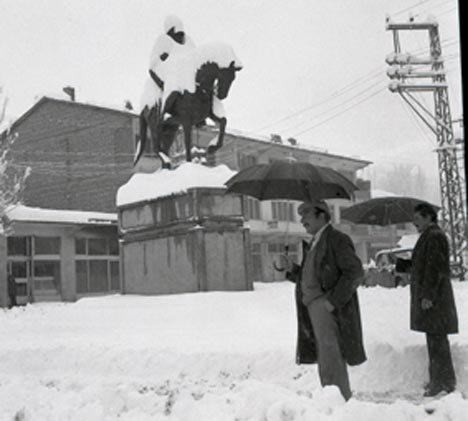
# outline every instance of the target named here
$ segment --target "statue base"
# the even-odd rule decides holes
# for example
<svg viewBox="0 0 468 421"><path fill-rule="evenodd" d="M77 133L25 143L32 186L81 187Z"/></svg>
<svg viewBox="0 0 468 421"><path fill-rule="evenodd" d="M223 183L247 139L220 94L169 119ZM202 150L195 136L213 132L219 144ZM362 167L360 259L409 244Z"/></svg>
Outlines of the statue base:
<svg viewBox="0 0 468 421"><path fill-rule="evenodd" d="M133 170L134 173L149 173L147 174L153 173L162 167L161 159L156 156L142 155L134 167Z"/></svg>
<svg viewBox="0 0 468 421"><path fill-rule="evenodd" d="M225 193L225 188L203 187L190 188L184 193L125 205L119 208L119 228L121 236L122 286L123 293L140 294L168 294L204 291L239 291L252 290L252 267L250 251L250 231L243 227L242 206L241 196Z"/></svg>

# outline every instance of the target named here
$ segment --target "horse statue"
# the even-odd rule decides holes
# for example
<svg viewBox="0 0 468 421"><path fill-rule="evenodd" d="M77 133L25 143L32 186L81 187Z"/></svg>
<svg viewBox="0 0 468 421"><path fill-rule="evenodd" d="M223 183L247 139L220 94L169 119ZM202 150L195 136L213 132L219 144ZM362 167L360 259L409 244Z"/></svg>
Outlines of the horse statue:
<svg viewBox="0 0 468 421"><path fill-rule="evenodd" d="M176 16L171 15L165 18L164 27L164 33L157 38L150 55L149 70L140 101L140 109L141 109L139 121L140 129L140 136L136 146L134 165L138 160L144 151L147 139L149 129L153 142L155 152L158 152L158 145L156 141L159 121L159 114L161 110L161 99L163 94L164 84L163 80L158 75L158 73L164 73L164 63L172 54L180 54L195 48L195 43L185 34L182 21Z"/></svg>
<svg viewBox="0 0 468 421"><path fill-rule="evenodd" d="M164 168L170 168L169 151L175 139L179 126L183 128L187 163L192 160L191 152L192 146L192 127L203 124L207 118L219 125L218 139L209 143L207 150L207 155L212 156L223 144L225 129L227 121L221 101L227 97L237 71L241 70L242 66L229 45L221 43L212 43L198 47L184 54L179 54L168 58L165 62L163 79L150 70L154 83L163 85L163 94L161 99L154 107L149 125L154 144L154 150L161 159ZM144 149L143 143L136 160L140 157Z"/></svg>

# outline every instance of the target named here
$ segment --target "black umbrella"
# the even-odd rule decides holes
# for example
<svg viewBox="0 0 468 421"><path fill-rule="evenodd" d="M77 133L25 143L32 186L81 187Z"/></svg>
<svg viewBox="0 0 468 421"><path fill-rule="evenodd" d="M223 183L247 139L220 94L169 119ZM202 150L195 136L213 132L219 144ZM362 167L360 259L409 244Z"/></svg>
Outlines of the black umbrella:
<svg viewBox="0 0 468 421"><path fill-rule="evenodd" d="M340 198L349 199L353 196L353 192L358 189L351 181L336 171L325 167L318 166L305 162L299 162L292 159L286 159L267 164L258 164L242 170L226 182L227 193L236 193L251 196L260 200L284 199L304 201L315 199L325 199ZM287 225L285 253L288 254L289 247L287 243L288 229ZM275 270L282 271L285 269L279 267L274 263Z"/></svg>
<svg viewBox="0 0 468 421"><path fill-rule="evenodd" d="M416 205L423 203L429 204L437 211L439 207L422 200L410 197L392 196L384 197L371 199L357 204L342 210L341 215L342 218L357 224L361 224L385 226L395 224L412 222L413 218L414 209Z"/></svg>
<svg viewBox="0 0 468 421"><path fill-rule="evenodd" d="M332 169L311 164L307 162L300 162L289 160L279 160L269 164L257 164L240 171L226 182L227 193L237 193L251 196L260 200L285 199L304 201L315 199L327 199L338 198L351 199L354 191L359 189L352 182L338 172Z"/></svg>

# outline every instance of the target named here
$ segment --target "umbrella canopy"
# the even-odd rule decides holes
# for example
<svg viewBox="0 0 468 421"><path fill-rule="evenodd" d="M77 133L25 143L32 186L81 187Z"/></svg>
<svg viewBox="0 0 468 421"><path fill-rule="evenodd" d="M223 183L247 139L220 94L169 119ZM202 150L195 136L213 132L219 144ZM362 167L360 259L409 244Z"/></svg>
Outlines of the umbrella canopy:
<svg viewBox="0 0 468 421"><path fill-rule="evenodd" d="M357 224L377 225L384 226L395 224L412 222L414 210L415 206L421 203L425 203L431 205L436 211L440 209L439 207L422 200L410 197L392 196L372 199L362 202L342 210L341 215L342 218Z"/></svg>
<svg viewBox="0 0 468 421"><path fill-rule="evenodd" d="M336 171L329 168L318 166L305 162L300 162L288 160L279 160L269 164L258 164L242 170L226 182L227 193L237 193L251 196L260 200L285 199L304 201L315 199L325 199L340 198L351 199L354 191L359 189L351 181Z"/></svg>

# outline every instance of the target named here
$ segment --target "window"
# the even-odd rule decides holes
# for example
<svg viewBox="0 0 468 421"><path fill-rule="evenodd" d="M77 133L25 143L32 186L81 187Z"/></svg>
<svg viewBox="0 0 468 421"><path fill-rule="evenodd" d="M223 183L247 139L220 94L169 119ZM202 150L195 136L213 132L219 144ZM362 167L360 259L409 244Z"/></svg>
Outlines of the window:
<svg viewBox="0 0 468 421"><path fill-rule="evenodd" d="M34 255L60 255L60 237L34 237Z"/></svg>
<svg viewBox="0 0 468 421"><path fill-rule="evenodd" d="M116 262L110 262L110 278L111 283L110 288L113 291L119 291L120 289L120 282L119 267L119 263L118 261Z"/></svg>
<svg viewBox="0 0 468 421"><path fill-rule="evenodd" d="M271 201L272 211L272 216L274 220L281 221L286 221L295 222L296 220L295 215L295 211L293 203L289 202L281 201Z"/></svg>
<svg viewBox="0 0 468 421"><path fill-rule="evenodd" d="M105 292L109 290L108 281L108 262L105 260L89 260L89 292Z"/></svg>
<svg viewBox="0 0 468 421"><path fill-rule="evenodd" d="M112 255L118 256L119 254L119 244L118 239L109 239L109 254Z"/></svg>
<svg viewBox="0 0 468 421"><path fill-rule="evenodd" d="M16 290L17 296L27 296L28 294L27 282L28 276L28 266L29 262L24 261L18 262L20 261L12 261L11 264L11 272L16 282Z"/></svg>
<svg viewBox="0 0 468 421"><path fill-rule="evenodd" d="M246 220L252 219L257 220L261 219L260 205L260 201L254 198L246 197L244 197L244 216Z"/></svg>
<svg viewBox="0 0 468 421"><path fill-rule="evenodd" d="M95 293L100 293L120 290L119 253L119 243L117 237L102 238L75 238L76 256L76 289L78 294Z"/></svg>
<svg viewBox="0 0 468 421"><path fill-rule="evenodd" d="M239 167L241 170L257 164L257 157L253 155L238 153L238 159Z"/></svg>
<svg viewBox="0 0 468 421"><path fill-rule="evenodd" d="M76 263L76 280L77 286L76 284L77 293L84 293L88 292L88 273L87 269L88 265L86 260L77 260Z"/></svg>
<svg viewBox="0 0 468 421"><path fill-rule="evenodd" d="M106 255L108 254L107 239L105 238L92 238L88 239L88 254L91 255Z"/></svg>
<svg viewBox="0 0 468 421"><path fill-rule="evenodd" d="M29 237L7 237L7 254L10 256L29 256Z"/></svg>
<svg viewBox="0 0 468 421"><path fill-rule="evenodd" d="M76 238L75 241L75 253L79 255L85 255L87 254L86 249L86 239L80 238Z"/></svg>
<svg viewBox="0 0 468 421"><path fill-rule="evenodd" d="M40 295L50 293L59 293L61 289L60 274L60 260L55 261L37 260L33 262L34 264L34 295Z"/></svg>
<svg viewBox="0 0 468 421"><path fill-rule="evenodd" d="M28 276L27 271L27 262L12 262L11 268L11 272L14 277L17 278L25 278Z"/></svg>

